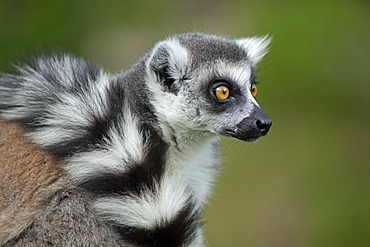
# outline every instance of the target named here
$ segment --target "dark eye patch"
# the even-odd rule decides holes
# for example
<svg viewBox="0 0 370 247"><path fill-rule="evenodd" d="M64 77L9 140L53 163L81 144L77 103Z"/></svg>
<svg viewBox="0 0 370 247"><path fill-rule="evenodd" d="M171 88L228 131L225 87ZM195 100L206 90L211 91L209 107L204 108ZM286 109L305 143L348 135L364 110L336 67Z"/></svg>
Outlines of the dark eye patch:
<svg viewBox="0 0 370 247"><path fill-rule="evenodd" d="M242 93L238 84L229 78L227 77L215 77L206 84L205 97L206 101L209 103L206 108L213 112L221 112L231 108L236 104L237 104L239 100L242 96ZM214 90L218 87L223 85L227 87L229 89L229 93L230 93L229 97L227 100L221 101L216 98L214 94Z"/></svg>
<svg viewBox="0 0 370 247"><path fill-rule="evenodd" d="M215 78L209 82L209 91L212 92L214 88L218 87L216 86L224 85L228 87L230 91L230 97L233 98L237 98L241 96L242 94L239 85L231 79L226 77L218 77L216 78Z"/></svg>

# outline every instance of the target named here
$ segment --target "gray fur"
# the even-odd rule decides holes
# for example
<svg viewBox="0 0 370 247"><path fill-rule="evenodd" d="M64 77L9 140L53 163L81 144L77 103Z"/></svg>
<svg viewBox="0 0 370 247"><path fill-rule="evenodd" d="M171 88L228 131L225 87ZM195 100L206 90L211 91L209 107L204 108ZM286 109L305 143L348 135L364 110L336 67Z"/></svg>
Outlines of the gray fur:
<svg viewBox="0 0 370 247"><path fill-rule="evenodd" d="M46 246L124 246L118 235L114 232L112 228L108 225L100 218L96 214L89 204L85 195L76 189L66 189L57 193L39 216L35 218L32 224L27 228L17 237L7 242L3 247Z"/></svg>

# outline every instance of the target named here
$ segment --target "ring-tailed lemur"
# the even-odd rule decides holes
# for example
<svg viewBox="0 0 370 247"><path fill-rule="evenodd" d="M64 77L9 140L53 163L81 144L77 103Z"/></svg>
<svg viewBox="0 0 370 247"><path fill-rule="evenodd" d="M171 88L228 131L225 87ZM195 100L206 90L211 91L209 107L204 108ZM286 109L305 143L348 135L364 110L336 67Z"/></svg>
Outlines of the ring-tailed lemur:
<svg viewBox="0 0 370 247"><path fill-rule="evenodd" d="M265 38L234 39L197 33L192 33L171 37L159 43L129 70L117 75L110 75L84 61L69 55L57 54L36 58L32 66L18 66L18 75L3 74L0 78L0 114L3 119L19 122L25 126L30 139L55 157L71 178L71 184L84 195L84 199L94 212L109 225L124 246L200 246L204 244L201 229L200 211L210 192L210 188L217 173L220 161L217 149L219 135L232 137L246 141L254 141L267 134L272 122L255 101L256 87L254 68L266 52L269 40ZM56 243L55 239L47 239L48 243ZM89 227L78 225L73 227ZM97 235L102 233L92 232Z"/></svg>

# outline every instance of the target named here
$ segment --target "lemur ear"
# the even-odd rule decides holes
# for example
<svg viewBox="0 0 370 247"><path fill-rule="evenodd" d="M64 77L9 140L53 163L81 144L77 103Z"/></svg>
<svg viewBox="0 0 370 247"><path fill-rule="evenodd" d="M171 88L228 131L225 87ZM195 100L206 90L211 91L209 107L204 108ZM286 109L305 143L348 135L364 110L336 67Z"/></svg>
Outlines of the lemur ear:
<svg viewBox="0 0 370 247"><path fill-rule="evenodd" d="M271 36L270 38L267 34L266 36L260 37L254 37L241 39L237 39L236 41L238 45L244 49L247 53L253 65L257 64L264 56L268 51L268 47L271 41Z"/></svg>
<svg viewBox="0 0 370 247"><path fill-rule="evenodd" d="M149 60L148 67L155 75L157 80L164 85L166 89L172 92L177 91L173 84L177 81L182 80L185 76L187 71L189 60L188 53L186 49L180 44L178 40L174 39L172 39L161 42L154 47L153 51Z"/></svg>

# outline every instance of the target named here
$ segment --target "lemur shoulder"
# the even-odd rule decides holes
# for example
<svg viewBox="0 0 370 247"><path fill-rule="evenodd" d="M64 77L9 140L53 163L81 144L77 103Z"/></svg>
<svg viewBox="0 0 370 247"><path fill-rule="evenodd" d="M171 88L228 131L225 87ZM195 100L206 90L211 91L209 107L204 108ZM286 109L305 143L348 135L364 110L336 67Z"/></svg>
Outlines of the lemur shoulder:
<svg viewBox="0 0 370 247"><path fill-rule="evenodd" d="M116 75L111 75L81 59L65 54L56 54L36 58L31 65L17 66L18 74L0 74L0 113L3 136L9 141L0 141L1 158L0 176L10 178L0 180L0 245L63 245L92 246L102 244L106 246L204 246L204 241L201 226L201 210L208 197L220 164L218 149L219 136L233 137L245 141L254 141L267 134L272 122L254 99L256 92L255 67L265 54L269 43L267 37L236 39L198 33L192 33L174 36L160 42L129 70ZM35 157L17 155L14 151L16 142L21 142L18 147L21 152L35 153ZM6 196L9 191L18 191L12 197L15 203ZM17 133L8 133L9 128ZM22 183L28 184L22 190Z"/></svg>

